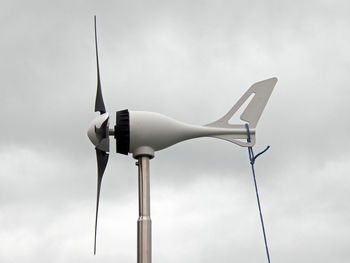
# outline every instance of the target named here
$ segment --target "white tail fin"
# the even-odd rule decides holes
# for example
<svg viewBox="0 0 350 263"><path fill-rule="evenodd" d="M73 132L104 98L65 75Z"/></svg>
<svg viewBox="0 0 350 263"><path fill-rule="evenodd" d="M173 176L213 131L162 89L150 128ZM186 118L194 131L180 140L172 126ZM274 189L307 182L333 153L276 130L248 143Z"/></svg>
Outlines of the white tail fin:
<svg viewBox="0 0 350 263"><path fill-rule="evenodd" d="M249 129L253 130L255 129L263 111L277 82L277 78L271 78L266 80L258 82L252 85L245 93L230 110L227 114L218 120L212 123L205 125L210 127L231 128L245 128L245 122L249 123ZM237 144L243 146L251 146L255 144L255 133L251 133L251 144L240 140L248 138L245 136L230 135L226 135L214 136L217 138L223 139ZM239 117L244 122L241 124L230 124L229 121L233 116L251 96L253 93L253 96L249 103Z"/></svg>

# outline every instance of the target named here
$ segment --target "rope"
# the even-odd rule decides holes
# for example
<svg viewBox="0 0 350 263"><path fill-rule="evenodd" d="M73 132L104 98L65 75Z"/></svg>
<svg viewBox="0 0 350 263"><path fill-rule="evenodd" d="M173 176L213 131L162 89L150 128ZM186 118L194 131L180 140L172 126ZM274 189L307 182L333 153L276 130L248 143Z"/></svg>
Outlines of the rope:
<svg viewBox="0 0 350 263"><path fill-rule="evenodd" d="M249 146L248 149L249 157L252 171L254 182L256 195L260 218L263 234L266 251L266 252L268 263L270 263L270 258L269 251L267 243L266 234L264 224L263 217L261 209L260 200L258 190L255 173L254 165L256 158L268 150L270 146L268 146L261 152L256 155L255 156L251 146ZM247 132L247 141L248 143L251 142L250 133L248 124L245 124L245 125Z"/></svg>

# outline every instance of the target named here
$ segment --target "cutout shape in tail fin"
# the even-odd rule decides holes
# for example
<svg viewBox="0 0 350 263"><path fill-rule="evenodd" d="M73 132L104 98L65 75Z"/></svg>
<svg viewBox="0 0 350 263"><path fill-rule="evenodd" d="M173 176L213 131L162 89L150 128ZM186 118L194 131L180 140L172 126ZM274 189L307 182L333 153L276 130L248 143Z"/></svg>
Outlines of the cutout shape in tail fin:
<svg viewBox="0 0 350 263"><path fill-rule="evenodd" d="M271 78L269 79L254 83L243 95L237 102L229 111L228 113L218 120L212 123L205 125L210 127L229 128L244 128L245 122L249 123L249 128L254 131L265 107L277 82L277 78ZM248 137L240 138L243 136L231 135L226 135L214 136L217 138L223 139L237 144L241 146L253 146L255 143L255 131L251 136L251 142L249 143L242 141ZM241 124L230 124L229 121L245 103L250 98L252 94L254 94L249 103L239 117L244 122Z"/></svg>

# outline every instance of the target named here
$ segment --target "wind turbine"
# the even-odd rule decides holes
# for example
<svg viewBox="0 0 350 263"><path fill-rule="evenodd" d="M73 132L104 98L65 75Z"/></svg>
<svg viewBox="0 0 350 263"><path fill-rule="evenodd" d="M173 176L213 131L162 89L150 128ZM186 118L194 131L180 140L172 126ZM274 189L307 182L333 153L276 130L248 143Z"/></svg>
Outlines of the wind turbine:
<svg viewBox="0 0 350 263"><path fill-rule="evenodd" d="M111 127L109 121L109 115L106 110L102 95L100 76L96 26L96 17L94 17L95 41L97 69L97 90L95 104L95 112L100 112L99 116L94 119L88 130L88 137L95 146L98 170L97 193L94 248L94 255L96 251L96 238L99 201L102 178L108 161L110 136L116 139L116 152L125 155L131 154L137 160L138 170L139 215L137 229L137 263L151 263L151 228L150 205L150 159L154 158L156 152L183 141L200 137L212 137L228 141L244 147L251 147L255 144L256 126L278 79L272 78L257 82L250 87L230 110L222 118L203 126L188 124L172 119L162 114L151 112L122 110L116 112L116 124ZM244 122L241 124L230 124L229 119L247 104L239 118Z"/></svg>

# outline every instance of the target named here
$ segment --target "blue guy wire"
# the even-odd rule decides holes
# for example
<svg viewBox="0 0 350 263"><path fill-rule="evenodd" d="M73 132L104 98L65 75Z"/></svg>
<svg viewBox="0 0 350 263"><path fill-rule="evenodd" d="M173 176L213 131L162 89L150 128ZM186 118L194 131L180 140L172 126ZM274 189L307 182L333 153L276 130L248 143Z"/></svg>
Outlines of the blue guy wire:
<svg viewBox="0 0 350 263"><path fill-rule="evenodd" d="M266 252L268 263L270 263L270 257L269 252L266 235L264 224L263 217L261 209L260 200L258 190L255 173L254 165L256 158L265 152L271 147L269 146L267 146L263 151L259 153L255 156L253 150L251 146L248 148L249 157L252 171L254 182L256 195L260 218L263 234L266 251ZM245 126L247 130L247 142L251 142L250 135L249 127L248 124L245 124Z"/></svg>

